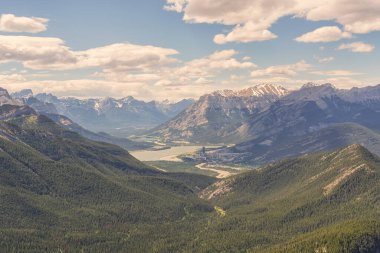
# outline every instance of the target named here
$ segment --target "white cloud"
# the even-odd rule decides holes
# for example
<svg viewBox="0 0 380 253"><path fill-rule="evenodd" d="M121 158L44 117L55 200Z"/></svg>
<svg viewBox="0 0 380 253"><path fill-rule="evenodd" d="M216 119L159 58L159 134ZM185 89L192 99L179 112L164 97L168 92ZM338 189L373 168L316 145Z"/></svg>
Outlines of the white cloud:
<svg viewBox="0 0 380 253"><path fill-rule="evenodd" d="M221 34L216 35L214 38L214 42L217 44L224 44L230 42L240 42L245 43L253 41L264 41L273 39L277 38L277 35L273 34L273 33L266 29L261 30L256 27L253 23L249 22L242 26L238 25L228 34L227 35Z"/></svg>
<svg viewBox="0 0 380 253"><path fill-rule="evenodd" d="M176 59L170 57L178 53L176 50L151 46L137 45L128 43L120 44L115 44L83 51L74 51L65 45L64 41L58 38L21 36L4 36L0 35L0 62L21 62L27 68L38 70L45 70L49 69L56 70L62 70L88 68L101 68L107 72L112 71L122 71L143 70L176 62Z"/></svg>
<svg viewBox="0 0 380 253"><path fill-rule="evenodd" d="M53 80L16 82L12 83L3 83L2 86L12 92L27 88L31 88L36 93L52 93L58 96L87 98L94 97L112 97L119 98L129 96L133 96L148 101L152 99L161 100L169 99L174 101L180 98L197 98L206 92L210 92L214 90L212 86L205 84L195 84L183 86L157 86L157 87L144 83L139 82L133 83L128 83L112 81L85 79L80 80Z"/></svg>
<svg viewBox="0 0 380 253"><path fill-rule="evenodd" d="M93 67L100 67L106 70L117 71L122 71L122 72L134 70L144 70L176 62L177 60L169 56L178 54L177 50L158 47L132 44L128 43L122 44L114 44L102 47L95 48L84 51L75 52L78 59L78 67L84 68Z"/></svg>
<svg viewBox="0 0 380 253"><path fill-rule="evenodd" d="M4 14L0 16L0 31L5 32L16 32L37 33L42 32L47 30L47 24L49 20L48 19L33 17L18 17L12 14Z"/></svg>
<svg viewBox="0 0 380 253"><path fill-rule="evenodd" d="M26 81L26 79L23 75L19 74L0 74L0 82L2 85L5 84L9 84L17 82L21 82Z"/></svg>
<svg viewBox="0 0 380 253"><path fill-rule="evenodd" d="M171 11L182 12L184 6L186 1L184 0L167 0L167 5L164 6L164 9L168 11Z"/></svg>
<svg viewBox="0 0 380 253"><path fill-rule="evenodd" d="M353 0L317 0L313 1L297 0L237 0L233 1L229 0L167 0L167 4L166 9L179 12L183 12L183 20L192 23L214 23L233 26L232 31L227 34L219 34L215 36L214 41L220 44L231 42L250 42L268 40L278 37L270 31L271 26L282 17L289 16L304 18L311 21L323 21L328 20L337 22L343 26L344 32L341 31L340 37L349 35L347 33L367 33L380 30L380 1L376 0L365 0L361 1ZM336 39L340 35L336 33L333 37Z"/></svg>
<svg viewBox="0 0 380 253"><path fill-rule="evenodd" d="M269 76L295 76L300 72L306 71L307 70L311 68L311 65L302 60L294 64L284 65L271 66L267 68L256 70L252 72L251 71L251 76L255 78L259 78Z"/></svg>
<svg viewBox="0 0 380 253"><path fill-rule="evenodd" d="M380 19L379 15L380 9L380 1L376 0L363 0L359 1L353 0L321 0L316 2L316 6L308 11L305 15L308 20L316 21L327 20L333 20L343 25L346 31L353 33L367 33L380 30Z"/></svg>
<svg viewBox="0 0 380 253"><path fill-rule="evenodd" d="M217 51L205 57L185 62L181 62L171 56L178 54L176 50L150 46L136 45L127 43L117 44L81 51L74 51L67 47L63 41L57 38L50 38L18 36L0 36L0 62L19 62L27 68L35 70L68 70L90 68L95 68L92 78L95 79L56 81L58 80L45 80L53 76L38 74L45 73L51 74L53 72L38 72L32 71L21 79L13 78L12 82L3 83L11 83L12 90L30 87L39 92L49 91L61 96L111 96L120 97L126 95L135 95L141 98L147 98L151 97L175 99L185 97L197 97L208 91L212 91L220 80L221 74L227 73L231 74L235 70L248 73L257 66L244 57L238 57L239 52L232 50ZM0 81L6 79L0 75ZM62 75L71 72L63 72Z"/></svg>
<svg viewBox="0 0 380 253"><path fill-rule="evenodd" d="M355 42L353 43L347 44L343 44L338 47L338 50L349 50L353 52L362 53L367 53L372 52L375 48L373 45L361 42Z"/></svg>
<svg viewBox="0 0 380 253"><path fill-rule="evenodd" d="M73 65L77 62L77 57L69 48L64 45L64 41L58 38L39 37L19 36L6 36L0 35L0 62L12 62L10 61L21 62L26 67L31 69L58 68Z"/></svg>
<svg viewBox="0 0 380 253"><path fill-rule="evenodd" d="M171 69L167 71L167 75L175 78L176 79L181 79L181 82L189 81L195 78L208 78L212 77L217 73L221 71L230 71L238 69L251 69L257 67L254 63L247 61L240 61L233 57L239 53L234 50L224 50L222 51L218 51L206 57L190 61L175 69Z"/></svg>
<svg viewBox="0 0 380 253"><path fill-rule="evenodd" d="M351 38L351 34L348 32L341 31L340 27L334 26L326 26L317 29L311 32L304 34L299 37L298 36L295 40L299 42L308 43L328 42L332 42L340 40L346 38Z"/></svg>

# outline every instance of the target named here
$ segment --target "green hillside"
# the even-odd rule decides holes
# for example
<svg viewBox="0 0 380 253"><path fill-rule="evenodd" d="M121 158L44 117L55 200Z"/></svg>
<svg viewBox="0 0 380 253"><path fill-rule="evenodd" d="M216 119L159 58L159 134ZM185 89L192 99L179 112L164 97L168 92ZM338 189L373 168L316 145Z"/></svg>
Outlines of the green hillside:
<svg viewBox="0 0 380 253"><path fill-rule="evenodd" d="M7 252L52 252L61 249L65 252L79 252L82 248L92 252L116 251L122 248L151 250L152 245L139 242L132 238L149 229L139 229L149 225L163 225L169 222L186 222L194 216L201 217L213 211L212 207L205 201L198 198L195 192L215 181L202 176L178 174L164 174L143 164L131 156L123 149L109 144L90 141L60 127L46 117L34 115L1 122L0 155L0 233L1 237L0 248Z"/></svg>
<svg viewBox="0 0 380 253"><path fill-rule="evenodd" d="M225 247L232 251L243 251L248 248L253 252L287 252L376 252L380 245L380 160L365 149L358 145L354 145L329 153L308 155L298 159L291 159L269 165L256 171L243 174L221 181L203 191L201 196L224 210L226 214L221 221L215 223L208 229L216 234L207 240L207 246L204 250L218 251Z"/></svg>
<svg viewBox="0 0 380 253"><path fill-rule="evenodd" d="M7 252L322 252L376 252L380 247L380 159L359 145L352 145L334 152L308 155L271 164L262 168L219 181L208 176L183 173L165 173L141 163L123 149L110 144L91 141L61 127L46 117L27 113L0 122L0 251Z"/></svg>

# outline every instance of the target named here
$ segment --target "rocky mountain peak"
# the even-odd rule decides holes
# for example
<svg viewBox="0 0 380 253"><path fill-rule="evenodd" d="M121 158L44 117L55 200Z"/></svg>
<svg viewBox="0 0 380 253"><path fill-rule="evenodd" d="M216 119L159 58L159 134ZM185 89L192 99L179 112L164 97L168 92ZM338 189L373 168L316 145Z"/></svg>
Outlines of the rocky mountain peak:
<svg viewBox="0 0 380 253"><path fill-rule="evenodd" d="M9 105L16 105L20 106L24 104L22 100L18 99L14 99L11 97L6 89L0 87L0 106L8 104Z"/></svg>
<svg viewBox="0 0 380 253"><path fill-rule="evenodd" d="M27 99L31 97L33 97L33 91L30 89L24 89L22 90L11 94L12 97L18 99Z"/></svg>
<svg viewBox="0 0 380 253"><path fill-rule="evenodd" d="M212 95L217 95L225 97L257 97L270 96L274 96L281 97L289 93L286 89L281 86L279 86L271 84L262 84L240 90L235 91L233 90L223 90L212 93Z"/></svg>

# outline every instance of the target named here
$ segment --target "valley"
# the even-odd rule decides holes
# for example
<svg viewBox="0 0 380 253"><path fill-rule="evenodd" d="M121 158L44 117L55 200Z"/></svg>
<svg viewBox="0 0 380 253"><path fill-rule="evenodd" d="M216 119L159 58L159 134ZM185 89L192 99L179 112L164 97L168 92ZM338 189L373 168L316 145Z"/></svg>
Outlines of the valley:
<svg viewBox="0 0 380 253"><path fill-rule="evenodd" d="M39 112L26 104L26 100L12 97L4 90L0 110L1 115L0 134L0 195L1 199L0 246L7 251L23 252L33 248L32 252L50 252L57 249L64 252L245 252L318 252L325 249L329 252L376 252L380 247L380 226L378 222L380 210L380 180L379 135L377 125L377 103L372 92L371 104L348 101L336 96L337 90L330 85L315 86L308 85L297 91L287 92L259 109L252 109L250 114L239 116L241 124L219 121L220 117L235 115L237 108L230 107L224 116L214 117L208 111L205 116L210 127L200 127L207 132L215 128L212 139L223 132L225 145L183 137L167 138L166 134L158 136L148 134L119 137L88 130L66 116L44 111ZM224 127L215 127L214 120ZM238 128L227 134L226 129ZM232 93L224 92L215 96L220 96ZM246 102L257 98L250 96ZM234 105L239 98L233 97ZM44 107L39 103L39 111ZM251 89L260 89L269 85Z"/></svg>

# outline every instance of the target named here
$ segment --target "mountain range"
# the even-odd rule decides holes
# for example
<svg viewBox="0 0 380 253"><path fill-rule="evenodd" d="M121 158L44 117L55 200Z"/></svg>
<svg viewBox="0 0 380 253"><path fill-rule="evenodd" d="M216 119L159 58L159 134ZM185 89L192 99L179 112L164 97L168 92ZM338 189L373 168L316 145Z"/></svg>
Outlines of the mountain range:
<svg viewBox="0 0 380 253"><path fill-rule="evenodd" d="M174 141L183 141L203 143L214 143L231 142L238 141L229 138L232 132L244 125L247 120L261 110L279 99L289 93L285 88L268 84L265 84L238 91L227 90L219 91L202 96L199 100L174 118L150 131L148 135L157 136L167 142Z"/></svg>
<svg viewBox="0 0 380 253"><path fill-rule="evenodd" d="M337 89L330 84L316 85L309 83L298 90L288 91L283 88L269 84L256 86L246 90L234 92L230 91L223 91L203 96L198 101L176 117L151 131L151 135L158 136L167 141L185 141L203 143L238 143L257 138L269 137L274 135L283 134L301 135L331 124L349 122L360 124L374 130L379 130L380 92L380 86L360 88L354 88L350 90Z"/></svg>
<svg viewBox="0 0 380 253"><path fill-rule="evenodd" d="M8 91L0 88L0 100L4 106L8 111L4 111L0 119L3 120L21 115L43 115L49 118L62 127L66 128L66 129L77 133L91 140L115 144L128 150L145 149L153 147L153 144L145 142L138 142L125 138L119 137L115 137L106 133L100 132L99 134L86 129L67 117L59 114L54 104L46 102L43 102L34 97L31 90L24 90L19 93L9 95Z"/></svg>
<svg viewBox="0 0 380 253"><path fill-rule="evenodd" d="M185 99L175 103L167 101L159 102L156 101L146 102L136 99L130 96L122 99L109 98L91 99L65 98L59 98L51 94L42 93L34 95L32 91L27 89L12 94L13 98L25 99L28 105L37 110L43 111L54 114L59 114L67 117L87 129L96 132L104 132L122 137L141 132L154 127L170 119L175 116L194 102L192 99Z"/></svg>

